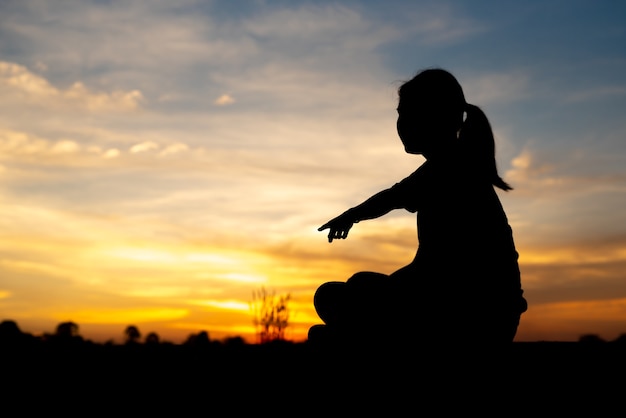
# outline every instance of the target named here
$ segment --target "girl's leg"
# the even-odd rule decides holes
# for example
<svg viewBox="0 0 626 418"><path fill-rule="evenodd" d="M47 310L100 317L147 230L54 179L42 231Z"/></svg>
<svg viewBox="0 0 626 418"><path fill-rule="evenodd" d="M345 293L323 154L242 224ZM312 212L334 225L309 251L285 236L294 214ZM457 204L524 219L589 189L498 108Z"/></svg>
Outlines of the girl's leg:
<svg viewBox="0 0 626 418"><path fill-rule="evenodd" d="M308 340L316 346L325 347L332 347L345 342L347 338L346 332L347 326L347 318L349 310L348 301L349 300L347 286L345 282L334 281L323 283L317 290L314 295L314 306L318 315L323 320L324 324L313 325L309 330L308 335Z"/></svg>
<svg viewBox="0 0 626 418"><path fill-rule="evenodd" d="M314 296L314 306L321 319L328 325L345 324L357 320L371 310L377 312L387 293L382 290L388 285L388 276L382 273L368 272L360 272L355 274L345 282L333 281L322 284L317 290Z"/></svg>
<svg viewBox="0 0 626 418"><path fill-rule="evenodd" d="M376 330L380 332L380 327L389 323L387 317L391 315L391 302L395 296L390 293L391 287L391 283L388 275L380 273L367 271L365 272L359 272L355 274L347 280L348 295L350 303L349 320L354 328L359 328L361 333L370 330Z"/></svg>

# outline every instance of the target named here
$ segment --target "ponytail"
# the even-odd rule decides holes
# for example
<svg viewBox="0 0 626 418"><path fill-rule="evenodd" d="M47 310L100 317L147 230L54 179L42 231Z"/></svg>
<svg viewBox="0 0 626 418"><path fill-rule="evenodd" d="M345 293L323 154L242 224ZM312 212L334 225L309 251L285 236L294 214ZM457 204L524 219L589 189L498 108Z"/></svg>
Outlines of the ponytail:
<svg viewBox="0 0 626 418"><path fill-rule="evenodd" d="M495 157L495 140L491 126L484 112L478 107L469 103L465 105L466 118L461 127L459 134L459 138L461 145L467 149L468 154L472 156L476 161L478 165L480 173L485 176L495 186L505 191L512 190L512 187L501 178L498 173Z"/></svg>

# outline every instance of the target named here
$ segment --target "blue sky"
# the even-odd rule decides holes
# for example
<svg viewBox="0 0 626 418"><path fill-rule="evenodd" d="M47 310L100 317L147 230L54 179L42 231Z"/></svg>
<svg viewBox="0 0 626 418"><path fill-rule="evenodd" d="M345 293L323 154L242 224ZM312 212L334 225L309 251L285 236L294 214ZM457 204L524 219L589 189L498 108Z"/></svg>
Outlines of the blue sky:
<svg viewBox="0 0 626 418"><path fill-rule="evenodd" d="M0 7L0 317L15 319L23 329L38 333L52 330L59 321L74 320L86 336L121 338L123 327L131 322L175 340L203 328L216 336L252 333L249 307L252 291L262 286L293 295L292 337L299 339L316 320L311 301L315 288L326 280L343 280L361 269L389 273L409 262L417 244L413 215L395 212L379 220L358 224L347 241L328 245L318 225L409 174L421 163L420 157L405 155L395 132L396 88L420 69L439 66L453 72L462 84L468 101L484 109L496 133L498 168L515 190L500 194L512 225L520 254L523 284L531 306L520 327L519 339L575 339L582 333L597 333L608 339L626 331L626 156L626 49L626 5L617 1L341 1L36 1L1 1Z"/></svg>

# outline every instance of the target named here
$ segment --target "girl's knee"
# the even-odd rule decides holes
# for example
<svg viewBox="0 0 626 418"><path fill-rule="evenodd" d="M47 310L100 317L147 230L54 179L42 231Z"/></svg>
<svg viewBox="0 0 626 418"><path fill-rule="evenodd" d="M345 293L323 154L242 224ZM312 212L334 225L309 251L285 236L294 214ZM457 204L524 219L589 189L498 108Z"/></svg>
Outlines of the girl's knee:
<svg viewBox="0 0 626 418"><path fill-rule="evenodd" d="M376 285L380 283L384 280L387 280L389 276L382 273L365 271L356 273L349 278L346 283L352 286L361 286Z"/></svg>
<svg viewBox="0 0 626 418"><path fill-rule="evenodd" d="M329 299L335 299L342 296L346 292L345 288L346 284L345 282L332 281L324 283L318 287L314 295L314 305L319 301L323 301Z"/></svg>
<svg viewBox="0 0 626 418"><path fill-rule="evenodd" d="M341 320L345 307L347 295L345 282L326 282L319 286L314 295L313 302L315 308L318 315L326 324L330 323L334 323Z"/></svg>

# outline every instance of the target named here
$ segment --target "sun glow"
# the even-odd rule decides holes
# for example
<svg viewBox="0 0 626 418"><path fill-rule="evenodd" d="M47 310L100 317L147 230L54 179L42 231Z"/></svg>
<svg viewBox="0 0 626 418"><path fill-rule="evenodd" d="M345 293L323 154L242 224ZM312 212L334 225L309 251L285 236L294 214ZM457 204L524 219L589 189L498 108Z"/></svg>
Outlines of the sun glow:
<svg viewBox="0 0 626 418"><path fill-rule="evenodd" d="M113 257L135 261L154 263L163 263L168 264L175 263L178 257L173 254L166 251L158 250L147 248L128 247L126 248L118 248L107 251L109 255Z"/></svg>
<svg viewBox="0 0 626 418"><path fill-rule="evenodd" d="M212 252L210 253L194 253L186 254L184 257L185 260L194 263L216 264L225 265L234 265L240 262L240 260L237 260L234 256L230 255L222 254Z"/></svg>
<svg viewBox="0 0 626 418"><path fill-rule="evenodd" d="M188 269L204 268L206 265L216 269L230 268L230 271L236 266L239 270L243 267L255 264L259 264L258 256L245 252L225 251L222 249L214 249L204 252L187 252L184 250L185 244L182 244L183 249L172 249L165 247L159 248L147 245L111 248L101 250L101 256L108 257L134 262L154 264L165 264L183 266ZM231 280L241 281L256 282L263 279L255 276L242 274L240 275L234 274L230 276L225 274L221 276Z"/></svg>
<svg viewBox="0 0 626 418"><path fill-rule="evenodd" d="M245 312L249 311L250 307L249 303L236 300L189 300L188 303L202 306L218 308L218 309L223 310L245 311Z"/></svg>

